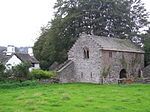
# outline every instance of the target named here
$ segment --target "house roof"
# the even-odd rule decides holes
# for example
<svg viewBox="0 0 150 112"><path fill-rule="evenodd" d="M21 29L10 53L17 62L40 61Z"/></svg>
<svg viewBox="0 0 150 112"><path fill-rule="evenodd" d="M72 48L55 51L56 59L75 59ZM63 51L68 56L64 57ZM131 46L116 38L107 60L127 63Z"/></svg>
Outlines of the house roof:
<svg viewBox="0 0 150 112"><path fill-rule="evenodd" d="M1 52L0 57L0 62L4 63L3 64L7 63L8 60L14 55L18 56L16 57L19 58L22 62L33 63L37 63L38 65L39 62L36 58L29 55L29 54L15 53L9 56L5 55L7 54L2 54Z"/></svg>
<svg viewBox="0 0 150 112"><path fill-rule="evenodd" d="M7 54L1 53L0 53L0 62L4 64L12 57L10 56L5 55Z"/></svg>
<svg viewBox="0 0 150 112"><path fill-rule="evenodd" d="M31 63L39 63L39 62L35 57L31 56L28 54L19 53L15 53L15 54L21 61Z"/></svg>
<svg viewBox="0 0 150 112"><path fill-rule="evenodd" d="M7 49L6 47L0 46L0 53L1 53Z"/></svg>
<svg viewBox="0 0 150 112"><path fill-rule="evenodd" d="M127 39L122 39L114 38L104 37L92 35L85 35L85 33L83 37L87 37L87 36L89 37L97 44L104 50L109 50L120 51L133 52L144 53L144 51L140 48L134 44L134 43Z"/></svg>

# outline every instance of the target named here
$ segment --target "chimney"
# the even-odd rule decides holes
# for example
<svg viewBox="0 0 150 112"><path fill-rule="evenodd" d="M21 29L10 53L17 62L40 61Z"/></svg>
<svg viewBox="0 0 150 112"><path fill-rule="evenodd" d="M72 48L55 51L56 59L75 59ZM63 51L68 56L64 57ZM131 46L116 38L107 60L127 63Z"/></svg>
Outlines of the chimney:
<svg viewBox="0 0 150 112"><path fill-rule="evenodd" d="M15 54L15 46L13 45L8 45L7 48L6 55L8 55L8 56L13 54L14 52Z"/></svg>
<svg viewBox="0 0 150 112"><path fill-rule="evenodd" d="M35 56L33 55L33 51L32 47L29 47L28 50L28 54L31 56Z"/></svg>

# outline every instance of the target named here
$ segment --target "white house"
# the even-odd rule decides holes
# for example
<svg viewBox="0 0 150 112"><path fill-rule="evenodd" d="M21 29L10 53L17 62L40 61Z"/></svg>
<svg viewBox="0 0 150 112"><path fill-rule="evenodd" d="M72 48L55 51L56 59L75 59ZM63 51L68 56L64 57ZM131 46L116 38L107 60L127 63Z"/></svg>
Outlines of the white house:
<svg viewBox="0 0 150 112"><path fill-rule="evenodd" d="M28 55L26 52L26 54L24 53L16 53L15 51L15 47L11 45L10 44L7 48L7 49L6 53L4 53L0 54L0 62L2 62L6 67L8 69L12 68L14 66L18 65L22 63L29 63L30 65L30 66L29 70L31 71L33 69L39 69L40 67L39 62L33 55L31 48L30 47Z"/></svg>

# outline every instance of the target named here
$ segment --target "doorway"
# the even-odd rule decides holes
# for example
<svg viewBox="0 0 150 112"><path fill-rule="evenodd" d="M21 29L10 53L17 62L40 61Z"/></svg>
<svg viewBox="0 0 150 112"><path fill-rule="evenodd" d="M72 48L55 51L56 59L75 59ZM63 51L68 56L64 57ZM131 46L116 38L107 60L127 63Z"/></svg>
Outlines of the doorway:
<svg viewBox="0 0 150 112"><path fill-rule="evenodd" d="M120 72L119 77L120 79L125 78L127 78L127 73L125 69L122 69Z"/></svg>

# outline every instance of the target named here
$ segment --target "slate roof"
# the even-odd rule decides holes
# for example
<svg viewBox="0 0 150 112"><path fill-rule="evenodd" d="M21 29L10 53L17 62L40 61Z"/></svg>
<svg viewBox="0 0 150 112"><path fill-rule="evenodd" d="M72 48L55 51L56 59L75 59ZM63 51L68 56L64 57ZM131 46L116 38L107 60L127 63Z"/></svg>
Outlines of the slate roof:
<svg viewBox="0 0 150 112"><path fill-rule="evenodd" d="M0 53L1 53L7 49L8 48L0 46Z"/></svg>
<svg viewBox="0 0 150 112"><path fill-rule="evenodd" d="M15 54L21 61L31 63L37 63L38 65L39 62L36 58L31 56L28 54L19 53L15 53Z"/></svg>
<svg viewBox="0 0 150 112"><path fill-rule="evenodd" d="M1 53L0 56L0 62L4 64L12 57L10 56L8 56L3 53Z"/></svg>
<svg viewBox="0 0 150 112"><path fill-rule="evenodd" d="M18 59L19 58L22 62L33 63L34 63L38 64L39 62L36 58L31 56L28 54L19 53L15 53L10 56L8 56L4 54L0 54L0 63L1 61L4 65L13 55L16 55Z"/></svg>
<svg viewBox="0 0 150 112"><path fill-rule="evenodd" d="M107 50L122 51L131 52L144 53L144 51L140 48L134 44L134 43L127 39L122 39L114 38L104 37L92 35L85 35L84 37L88 36L89 37L99 45L103 50Z"/></svg>

